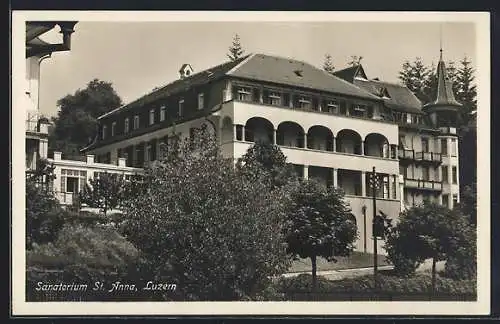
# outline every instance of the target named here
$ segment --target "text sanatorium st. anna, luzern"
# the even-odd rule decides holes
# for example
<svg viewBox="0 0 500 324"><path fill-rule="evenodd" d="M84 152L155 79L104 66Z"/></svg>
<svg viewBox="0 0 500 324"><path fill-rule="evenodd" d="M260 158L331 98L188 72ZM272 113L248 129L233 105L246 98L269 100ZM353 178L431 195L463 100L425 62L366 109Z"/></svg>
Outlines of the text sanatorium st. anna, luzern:
<svg viewBox="0 0 500 324"><path fill-rule="evenodd" d="M110 283L97 281L89 285L86 283L55 283L37 282L35 289L37 291L86 291L90 290L97 291L105 291L110 293L117 292L132 292L141 290L150 291L176 291L177 285L173 283L157 283L149 280L144 286L140 286L134 283L126 283L118 281Z"/></svg>

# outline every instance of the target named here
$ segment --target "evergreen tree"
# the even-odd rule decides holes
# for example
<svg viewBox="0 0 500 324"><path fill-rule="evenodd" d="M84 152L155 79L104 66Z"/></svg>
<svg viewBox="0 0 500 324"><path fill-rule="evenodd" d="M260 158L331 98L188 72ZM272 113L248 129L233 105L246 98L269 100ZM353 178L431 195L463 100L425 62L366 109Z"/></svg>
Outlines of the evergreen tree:
<svg viewBox="0 0 500 324"><path fill-rule="evenodd" d="M351 66L355 66L360 65L361 61L361 59L364 57L360 56L359 57L354 55L355 56L351 56L351 61L348 62L348 65Z"/></svg>
<svg viewBox="0 0 500 324"><path fill-rule="evenodd" d="M429 102L435 99L431 93L436 87L433 83L437 84L437 79L432 75L432 71L429 67L425 66L421 58L418 57L412 62L407 61L403 63L402 69L399 73L399 78L406 87L415 94L420 101L424 104Z"/></svg>
<svg viewBox="0 0 500 324"><path fill-rule="evenodd" d="M477 102L476 98L477 94L476 86L474 83L475 78L474 73L475 72L471 65L471 61L465 56L460 62L460 67L456 71L455 79L457 84L455 93L457 101L463 104L463 110L462 114L464 123L468 121L468 117L471 112L477 109Z"/></svg>
<svg viewBox="0 0 500 324"><path fill-rule="evenodd" d="M334 67L331 55L327 53L326 55L325 53L325 57L323 66L323 70L324 70L332 75L336 67Z"/></svg>
<svg viewBox="0 0 500 324"><path fill-rule="evenodd" d="M238 59L243 56L244 52L240 42L240 38L238 34L235 34L232 44L229 48L229 53L227 54L228 58L232 61L234 61Z"/></svg>

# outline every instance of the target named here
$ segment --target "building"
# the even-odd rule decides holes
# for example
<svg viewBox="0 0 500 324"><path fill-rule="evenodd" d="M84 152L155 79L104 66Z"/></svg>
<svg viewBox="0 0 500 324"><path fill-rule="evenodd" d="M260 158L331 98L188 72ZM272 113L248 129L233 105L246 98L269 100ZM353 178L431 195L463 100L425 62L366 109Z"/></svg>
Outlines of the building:
<svg viewBox="0 0 500 324"><path fill-rule="evenodd" d="M37 168L39 159L45 159L54 166L55 181L49 184L62 205L71 205L76 195L90 178L98 176L100 172L118 173L127 177L141 172L140 169L125 166L125 161L117 160L114 165L95 163L92 155L85 156L80 160L63 160L60 152L55 152L53 158L48 158L48 131L50 123L48 119L41 117L39 110L40 65L43 60L51 57L52 53L70 51L71 47L71 38L76 22L40 21L42 22L26 22L26 70L25 99L24 106L26 113L26 176L31 176ZM62 44L49 44L39 37L53 29L58 25L62 34Z"/></svg>
<svg viewBox="0 0 500 324"><path fill-rule="evenodd" d="M26 168L28 172L35 170L38 158L47 158L48 150L48 133L49 121L45 118L41 118L39 109L40 69L42 61L51 57L52 53L68 51L71 49L71 36L74 31L75 22L63 21L32 21L26 23L26 76L24 106L26 113ZM62 36L62 43L54 44L46 42L39 37L55 28L58 24Z"/></svg>
<svg viewBox="0 0 500 324"><path fill-rule="evenodd" d="M181 66L179 79L99 117L99 133L93 143L84 150L93 153L99 162L114 163L119 159L125 159L127 166L141 168L144 164L157 159L160 153L160 144L168 141L174 130L185 138L195 135L197 128L204 124L211 128L216 136L226 157L237 159L257 140L267 141L278 145L303 178L317 178L325 184L342 187L351 206L360 234L356 249L372 251L372 214L370 175L374 166L382 181L376 190L377 208L395 219L403 207L429 199L451 206L459 187L454 183L458 176L456 129L452 128L453 115L457 108L444 73L444 63L440 60L438 97L435 103L425 106L405 87L376 80L368 80L361 65L339 71L332 75L309 64L295 60L261 54L254 54L195 73L189 63Z"/></svg>
<svg viewBox="0 0 500 324"><path fill-rule="evenodd" d="M377 79L368 79L361 65L335 72L335 75L383 99L384 105L399 128L399 140L398 155L400 163L400 173L403 177L403 185L402 204L406 207L421 203L426 199L453 208L459 201L459 158L457 124L458 113L461 106L454 98L451 82L446 75L446 69L441 50L437 71L438 81L437 97L435 101L424 106L419 100L409 89L402 85L384 82Z"/></svg>

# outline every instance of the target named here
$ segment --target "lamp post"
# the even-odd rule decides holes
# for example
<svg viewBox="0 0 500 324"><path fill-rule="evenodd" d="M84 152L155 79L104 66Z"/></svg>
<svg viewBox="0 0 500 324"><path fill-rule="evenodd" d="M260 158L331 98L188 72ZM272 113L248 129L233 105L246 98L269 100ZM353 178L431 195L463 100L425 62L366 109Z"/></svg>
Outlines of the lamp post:
<svg viewBox="0 0 500 324"><path fill-rule="evenodd" d="M377 237L378 231L377 227L376 200L376 191L379 187L379 179L376 173L375 167L374 166L372 172L370 175L369 183L372 189L373 216L372 225L372 232L374 243L373 251L374 255L373 257L374 267L374 277L375 289L377 286L377 274L378 270L377 257L378 252L377 251Z"/></svg>

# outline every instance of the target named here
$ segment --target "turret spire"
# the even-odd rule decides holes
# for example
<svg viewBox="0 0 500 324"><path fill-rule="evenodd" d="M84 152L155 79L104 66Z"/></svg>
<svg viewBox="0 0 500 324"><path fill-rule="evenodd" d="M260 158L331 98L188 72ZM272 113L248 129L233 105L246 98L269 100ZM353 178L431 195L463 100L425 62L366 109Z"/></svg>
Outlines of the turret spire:
<svg viewBox="0 0 500 324"><path fill-rule="evenodd" d="M441 47L440 52L440 57L439 62L437 68L437 77L438 81L437 88L437 97L433 105L443 105L458 106L462 106L456 100L453 92L452 85L452 81L448 78L445 64L443 60L443 51Z"/></svg>

